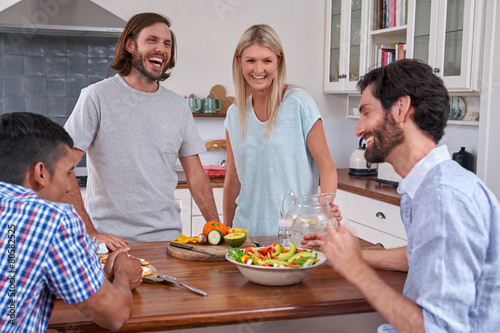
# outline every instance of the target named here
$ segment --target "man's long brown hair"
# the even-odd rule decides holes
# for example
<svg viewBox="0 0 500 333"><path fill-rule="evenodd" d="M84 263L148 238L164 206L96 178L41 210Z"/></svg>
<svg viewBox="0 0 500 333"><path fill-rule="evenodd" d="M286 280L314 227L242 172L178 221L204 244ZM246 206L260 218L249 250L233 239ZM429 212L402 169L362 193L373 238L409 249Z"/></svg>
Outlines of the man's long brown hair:
<svg viewBox="0 0 500 333"><path fill-rule="evenodd" d="M113 57L114 63L109 66L116 71L122 76L126 76L130 73L132 66L132 54L126 50L126 43L129 38L135 41L135 39L142 29L143 29L157 23L165 23L170 28L171 23L167 17L154 13L140 13L132 17L128 22L117 43ZM167 79L170 75L171 69L175 66L176 52L176 44L174 32L170 30L172 39L171 50L171 55L169 60L163 71L160 81Z"/></svg>

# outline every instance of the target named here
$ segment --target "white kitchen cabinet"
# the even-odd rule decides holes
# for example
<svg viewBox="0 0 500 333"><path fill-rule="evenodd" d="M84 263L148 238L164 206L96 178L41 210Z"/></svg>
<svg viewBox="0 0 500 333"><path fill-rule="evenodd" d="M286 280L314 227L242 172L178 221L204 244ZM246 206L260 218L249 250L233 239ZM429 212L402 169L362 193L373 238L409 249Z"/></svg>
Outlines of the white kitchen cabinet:
<svg viewBox="0 0 500 333"><path fill-rule="evenodd" d="M364 73L366 62L366 51L367 21L368 21L366 1L362 0L328 0L326 3L326 22L325 45L325 66L324 89L325 93L342 93L357 92L356 85L360 75Z"/></svg>
<svg viewBox="0 0 500 333"><path fill-rule="evenodd" d="M400 210L399 206L391 204L342 190L337 190L336 203L339 207L342 213L343 219L343 223L347 224L354 232L357 236L369 242L376 244L380 244L386 248L393 248L407 245L407 238L403 223L400 216Z"/></svg>
<svg viewBox="0 0 500 333"><path fill-rule="evenodd" d="M176 189L174 192L176 202L180 205L181 209L182 233L187 236L195 236L202 232L203 227L206 222L199 208L192 198L190 191L187 189ZM222 206L223 188L213 188L214 199L215 199L217 209L219 213L219 218L222 222Z"/></svg>
<svg viewBox="0 0 500 333"><path fill-rule="evenodd" d="M480 87L481 53L483 42L483 31L484 1L480 0L407 0L407 24L383 29L376 29L375 21L376 15L376 1L370 1L369 15L373 20L369 30L367 68L377 65L377 50L382 45L387 47L396 43L406 43L406 58L419 59L428 64L433 68L435 74L441 77L449 92L478 92Z"/></svg>
<svg viewBox="0 0 500 333"><path fill-rule="evenodd" d="M480 85L481 53L483 42L483 31L484 1L478 0L411 0L409 4L409 16L413 22L408 25L408 52L413 58L421 60L433 67L435 74L443 78L448 91L479 91Z"/></svg>
<svg viewBox="0 0 500 333"><path fill-rule="evenodd" d="M347 192L337 189L336 194L334 199L334 203L338 206L343 218L344 219L340 222L342 223L346 223L348 214L347 201Z"/></svg>
<svg viewBox="0 0 500 333"><path fill-rule="evenodd" d="M358 93L356 86L359 77L370 69L380 65L380 56L379 49L392 47L397 43L404 43L406 58L420 59L431 66L436 74L442 78L449 92L476 93L480 91L485 8L485 0L406 0L407 10L406 21L401 21L399 25L378 30L377 23L377 1L363 0L326 0L325 66L324 91L328 93Z"/></svg>
<svg viewBox="0 0 500 333"><path fill-rule="evenodd" d="M191 230L193 237L201 233L206 222L199 208L193 200L192 203L192 230ZM219 219L222 223L223 220L222 209L223 191L223 188L212 188L217 210L219 214Z"/></svg>
<svg viewBox="0 0 500 333"><path fill-rule="evenodd" d="M192 198L189 189L185 188L186 189L181 188L174 191L175 201L180 205L181 211L182 233L187 236L192 234L192 220L191 222Z"/></svg>

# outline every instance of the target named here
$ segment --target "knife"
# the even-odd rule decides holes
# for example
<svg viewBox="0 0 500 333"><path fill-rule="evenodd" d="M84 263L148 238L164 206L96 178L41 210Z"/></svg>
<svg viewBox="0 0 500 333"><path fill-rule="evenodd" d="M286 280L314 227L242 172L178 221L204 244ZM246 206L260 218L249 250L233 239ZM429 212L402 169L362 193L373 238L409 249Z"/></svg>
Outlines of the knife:
<svg viewBox="0 0 500 333"><path fill-rule="evenodd" d="M168 277L162 274L158 274L158 278L159 277L168 282L178 284L196 293L206 296L208 295L207 293L203 291L188 285L175 280Z"/></svg>
<svg viewBox="0 0 500 333"><path fill-rule="evenodd" d="M209 252L195 248L194 247L183 244L180 244L171 242L170 245L176 247L188 250L195 251L206 254L211 255L216 255L213 253Z"/></svg>

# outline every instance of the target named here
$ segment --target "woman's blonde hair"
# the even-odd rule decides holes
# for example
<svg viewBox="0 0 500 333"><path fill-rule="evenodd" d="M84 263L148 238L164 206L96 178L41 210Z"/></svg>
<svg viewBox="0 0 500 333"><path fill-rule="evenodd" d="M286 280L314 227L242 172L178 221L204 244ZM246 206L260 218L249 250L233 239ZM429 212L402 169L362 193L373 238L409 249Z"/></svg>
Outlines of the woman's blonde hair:
<svg viewBox="0 0 500 333"><path fill-rule="evenodd" d="M246 80L242 72L242 67L238 60L245 49L255 43L269 48L275 53L278 59L279 63L275 76L271 85L271 89L267 102L269 106L270 112L267 128L267 135L270 136L275 125L280 105L285 91L286 82L286 64L282 45L279 37L275 30L266 24L261 24L252 26L245 31L239 41L234 54L232 70L233 72L233 79L236 95L236 103L242 136L245 137L246 128L245 115L247 107L247 103L250 103L249 96L253 93L253 89Z"/></svg>

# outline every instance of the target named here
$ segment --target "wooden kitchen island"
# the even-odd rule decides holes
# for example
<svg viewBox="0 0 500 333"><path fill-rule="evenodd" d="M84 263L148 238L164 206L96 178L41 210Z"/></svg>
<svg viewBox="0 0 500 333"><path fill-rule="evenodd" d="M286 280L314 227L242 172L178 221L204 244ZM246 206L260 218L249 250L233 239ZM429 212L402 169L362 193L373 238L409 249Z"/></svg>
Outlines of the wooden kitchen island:
<svg viewBox="0 0 500 333"><path fill-rule="evenodd" d="M177 285L163 284L143 284L133 292L134 300L132 317L119 331L128 332L146 332L259 322L374 312L373 308L369 305L360 292L325 264L317 268L301 283L296 285L280 287L261 286L251 282L241 275L236 266L229 262L197 262L177 259L166 254L168 242L130 243L131 254L147 260L161 273L175 277L180 281L207 292L209 296L203 297ZM73 307L57 299L49 323L49 332L101 332L106 331L88 320ZM379 276L397 291L402 291L407 273L378 270ZM273 241L275 237L254 237L266 245ZM372 244L362 241L362 246L371 246Z"/></svg>

